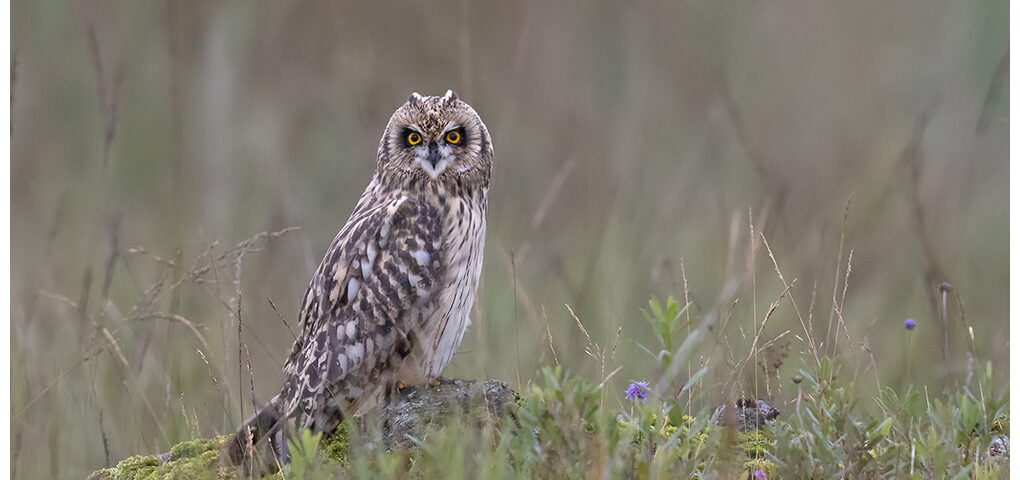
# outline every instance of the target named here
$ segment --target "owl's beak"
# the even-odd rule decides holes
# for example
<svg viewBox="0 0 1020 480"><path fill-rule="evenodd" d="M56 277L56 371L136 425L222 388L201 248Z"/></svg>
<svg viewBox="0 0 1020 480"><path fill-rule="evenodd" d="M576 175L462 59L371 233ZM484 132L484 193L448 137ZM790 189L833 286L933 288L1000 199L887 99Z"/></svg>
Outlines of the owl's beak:
<svg viewBox="0 0 1020 480"><path fill-rule="evenodd" d="M434 169L440 160L440 155L438 150L438 146L436 142L430 142L428 149L428 153L427 160Z"/></svg>

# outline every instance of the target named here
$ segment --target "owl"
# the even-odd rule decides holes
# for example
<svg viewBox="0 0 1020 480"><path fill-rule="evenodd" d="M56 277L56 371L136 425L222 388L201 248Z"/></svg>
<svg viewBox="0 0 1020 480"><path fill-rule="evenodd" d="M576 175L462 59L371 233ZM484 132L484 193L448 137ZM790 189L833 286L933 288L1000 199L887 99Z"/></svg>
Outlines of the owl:
<svg viewBox="0 0 1020 480"><path fill-rule="evenodd" d="M286 461L285 426L292 417L298 428L309 428L313 433L334 431L346 414L369 408L400 384L417 385L436 379L451 360L469 324L481 270L486 226L487 195L494 151L488 130L474 109L449 90L442 96L424 96L414 93L392 114L379 143L375 173L349 218L327 250L304 295L299 314L301 329L284 366L285 382L279 394L242 425L227 451L234 465L249 458L261 439L267 439L278 462Z"/></svg>

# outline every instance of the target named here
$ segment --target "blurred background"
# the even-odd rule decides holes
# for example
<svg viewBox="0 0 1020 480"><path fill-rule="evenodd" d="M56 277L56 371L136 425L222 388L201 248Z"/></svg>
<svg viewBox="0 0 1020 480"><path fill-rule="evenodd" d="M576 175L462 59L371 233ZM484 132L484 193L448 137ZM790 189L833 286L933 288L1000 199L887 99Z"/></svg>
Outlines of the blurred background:
<svg viewBox="0 0 1020 480"><path fill-rule="evenodd" d="M529 384L541 366L557 363L606 387L608 406L619 405L628 382L656 378L656 338L641 312L652 295L689 301L692 323L715 318L692 368L710 367L690 399L695 411L734 393L772 398L779 409L796 396L793 374L815 364L814 352L840 356L845 380L860 378L862 390L913 385L935 395L990 361L998 378L1008 383L1008 2L988 1L726 2L368 2L17 0L12 3L12 470L15 478L78 478L131 454L162 452L180 440L235 430L242 417L278 391L301 296L315 267L373 173L377 142L390 115L413 91L438 95L451 88L477 109L491 131L497 156L490 195L485 263L475 319L446 376L504 379L516 388ZM760 329L758 361L770 367L738 369ZM578 319L603 354L590 356Z"/></svg>

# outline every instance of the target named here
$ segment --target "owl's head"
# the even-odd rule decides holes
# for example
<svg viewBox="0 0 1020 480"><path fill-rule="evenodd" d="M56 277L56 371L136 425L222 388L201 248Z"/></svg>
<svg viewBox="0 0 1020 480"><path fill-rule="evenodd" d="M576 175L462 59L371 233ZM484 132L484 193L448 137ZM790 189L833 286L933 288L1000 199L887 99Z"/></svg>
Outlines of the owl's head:
<svg viewBox="0 0 1020 480"><path fill-rule="evenodd" d="M485 125L472 107L458 98L455 92L448 90L444 96L423 96L415 92L408 99L392 116L380 142L378 173L390 180L399 179L407 186L435 184L444 185L487 185L492 165L493 153L491 139Z"/></svg>

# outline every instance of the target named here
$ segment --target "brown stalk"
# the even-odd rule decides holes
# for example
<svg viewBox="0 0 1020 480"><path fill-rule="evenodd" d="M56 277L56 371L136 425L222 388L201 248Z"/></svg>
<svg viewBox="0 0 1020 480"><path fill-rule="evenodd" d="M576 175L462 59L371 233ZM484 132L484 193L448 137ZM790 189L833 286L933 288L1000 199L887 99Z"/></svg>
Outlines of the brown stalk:
<svg viewBox="0 0 1020 480"><path fill-rule="evenodd" d="M791 299L790 300L794 308L796 314L807 337L808 342L817 365L820 366L820 359L814 339L811 336L811 332L808 328L801 314L796 302L791 295ZM776 273L778 277L788 290L794 283L787 283L782 274L778 266L778 264L768 244L764 234L761 234L761 238L772 262Z"/></svg>

